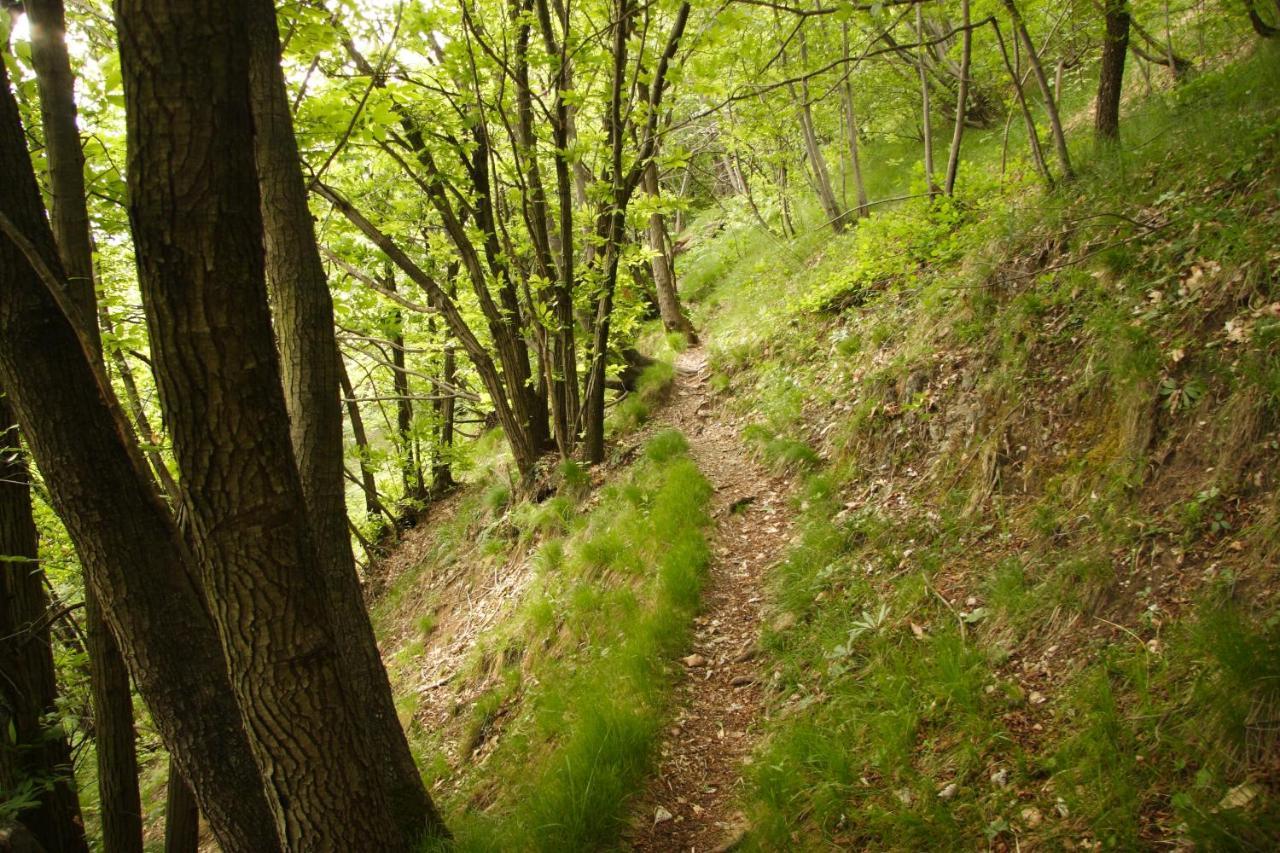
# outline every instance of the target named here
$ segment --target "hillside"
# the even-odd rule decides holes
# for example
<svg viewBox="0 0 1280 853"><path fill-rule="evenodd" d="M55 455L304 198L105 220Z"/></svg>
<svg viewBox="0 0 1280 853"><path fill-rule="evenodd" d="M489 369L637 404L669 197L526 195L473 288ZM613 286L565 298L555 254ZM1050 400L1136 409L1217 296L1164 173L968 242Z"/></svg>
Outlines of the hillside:
<svg viewBox="0 0 1280 853"><path fill-rule="evenodd" d="M1277 834L1275 555L1280 533L1276 483L1280 308L1275 291L1280 212L1280 64L1263 50L1133 105L1125 120L1140 145L1100 158L1071 185L1044 195L1016 177L930 204L923 200L886 209L843 238L812 233L785 244L762 233L744 208L718 207L693 224L681 282L706 348L678 354L654 335L656 351L677 366L673 391L654 393L650 423L683 431L699 485L689 498L712 548L690 566L692 582L643 677L627 661L633 628L661 598L637 590L666 576L665 558L635 549L676 535L613 526L619 495L665 520L669 498L642 485L668 432L621 433L603 484L563 468L554 493L509 507L503 486L477 486L430 516L433 554L414 557L379 606L406 718L468 848L578 849L623 839L641 849L936 849L988 843L995 849L1181 846L1265 850ZM602 720L602 694L563 695L563 667L609 695L647 683L625 719ZM552 617L552 601L595 612L590 630ZM542 807L571 817L541 824Z"/></svg>
<svg viewBox="0 0 1280 853"><path fill-rule="evenodd" d="M1280 842L1280 0L721 0L376 0L10 0L0 27L0 853L248 853L510 851L1129 850L1272 851Z"/></svg>

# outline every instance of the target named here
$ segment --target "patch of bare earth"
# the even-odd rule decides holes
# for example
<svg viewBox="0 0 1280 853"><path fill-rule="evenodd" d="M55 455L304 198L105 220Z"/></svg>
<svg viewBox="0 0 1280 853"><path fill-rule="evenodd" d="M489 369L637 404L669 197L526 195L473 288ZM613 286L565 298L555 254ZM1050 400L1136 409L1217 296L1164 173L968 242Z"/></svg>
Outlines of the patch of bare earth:
<svg viewBox="0 0 1280 853"><path fill-rule="evenodd" d="M677 360L678 380L670 403L657 414L653 427L673 426L685 433L692 458L714 488L712 554L692 648L682 662L684 672L651 781L638 799L626 842L640 851L694 851L729 850L741 840L746 822L737 808L745 763L749 760L761 718L764 676L756 657L765 603L764 578L767 569L782 558L790 536L792 522L787 483L763 470L751 457L739 437L738 425L713 401L706 387L708 375L705 353L691 349Z"/></svg>

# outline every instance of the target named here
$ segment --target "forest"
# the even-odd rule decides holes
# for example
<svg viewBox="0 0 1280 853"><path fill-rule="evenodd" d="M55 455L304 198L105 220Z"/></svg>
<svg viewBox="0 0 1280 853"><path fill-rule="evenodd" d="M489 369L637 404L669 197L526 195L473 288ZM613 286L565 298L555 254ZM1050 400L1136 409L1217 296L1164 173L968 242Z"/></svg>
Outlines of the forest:
<svg viewBox="0 0 1280 853"><path fill-rule="evenodd" d="M0 0L0 853L361 851L1276 850L1280 841L1280 0Z"/></svg>

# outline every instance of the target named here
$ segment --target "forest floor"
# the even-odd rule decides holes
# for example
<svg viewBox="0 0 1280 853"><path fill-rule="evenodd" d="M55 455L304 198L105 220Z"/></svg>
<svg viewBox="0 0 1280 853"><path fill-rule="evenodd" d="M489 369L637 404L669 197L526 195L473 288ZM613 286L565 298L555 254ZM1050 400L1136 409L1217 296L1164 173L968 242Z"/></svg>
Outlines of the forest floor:
<svg viewBox="0 0 1280 853"><path fill-rule="evenodd" d="M758 659L760 632L767 618L764 573L786 553L793 523L789 483L762 470L740 438L740 426L707 389L709 374L706 352L699 348L682 352L676 363L677 377L668 404L656 411L650 430L674 427L687 436L690 456L715 489L711 507L715 525L701 613L695 620L694 640L683 662L685 673L676 690L674 706L651 779L636 803L626 845L642 851L729 850L746 834L745 818L738 809L743 769L757 740L765 679Z"/></svg>

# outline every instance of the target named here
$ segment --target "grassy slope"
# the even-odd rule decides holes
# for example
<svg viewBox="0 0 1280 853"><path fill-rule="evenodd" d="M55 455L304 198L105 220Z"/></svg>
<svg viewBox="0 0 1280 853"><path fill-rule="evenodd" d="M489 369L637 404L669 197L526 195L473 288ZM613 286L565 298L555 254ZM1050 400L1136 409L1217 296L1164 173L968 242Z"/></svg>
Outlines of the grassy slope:
<svg viewBox="0 0 1280 853"><path fill-rule="evenodd" d="M1280 400L1280 103L1280 57L1266 50L1165 93L1129 103L1123 151L1093 156L1083 136L1075 148L1083 176L1048 195L1026 178L998 182L981 177L1000 158L995 135L970 140L958 201L885 208L853 234L834 239L817 229L786 243L764 236L745 216L683 260L684 285L714 346L715 381L759 422L749 433L765 457L805 477L804 531L772 580L780 617L765 639L776 688L747 803L758 847L972 848L975 843L1128 848L1191 840L1211 849L1269 849L1280 835L1280 780L1275 721L1280 705L1280 647L1273 566L1280 544L1276 473Z"/></svg>
<svg viewBox="0 0 1280 853"><path fill-rule="evenodd" d="M588 474L574 463L563 463L555 478L556 490L539 501L512 503L510 490L500 483L470 487L460 498L450 521L432 524L429 548L395 577L373 610L412 745L463 850L579 850L614 845L623 828L627 798L644 780L659 735L671 684L670 661L685 647L706 567L709 485L686 454L687 446L679 432L662 431L647 440L639 462L609 473L594 491ZM476 643L461 654L463 666L442 690L431 668L436 654L473 636ZM647 375L644 398L650 404L670 380L670 366L658 366ZM497 597L485 591L488 578L513 580ZM475 614L491 614L477 633L466 631ZM636 407L623 418L630 425L645 417ZM460 572L461 584L437 582Z"/></svg>

